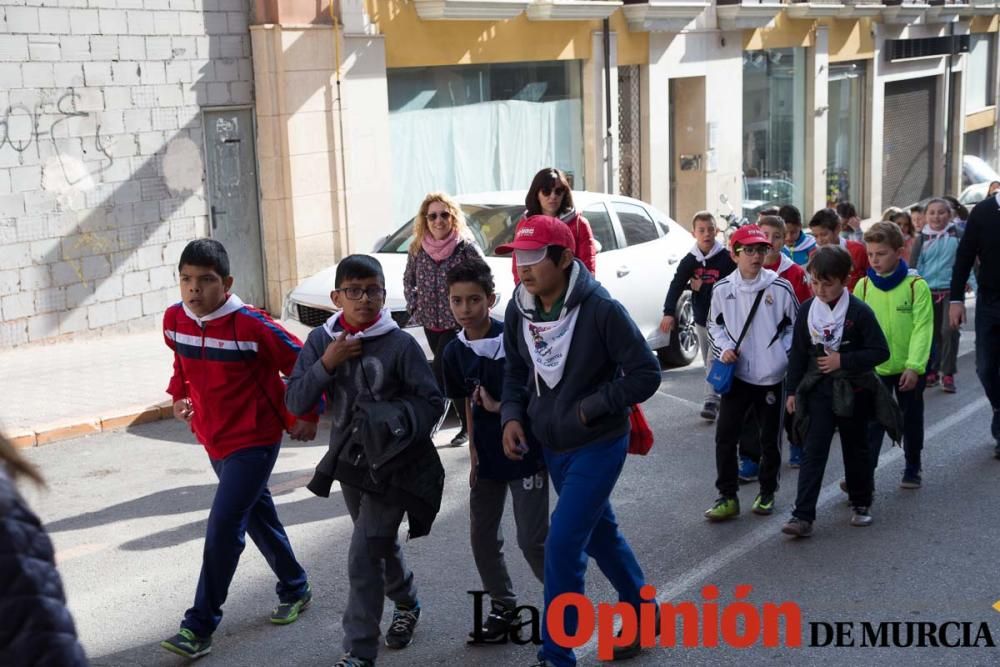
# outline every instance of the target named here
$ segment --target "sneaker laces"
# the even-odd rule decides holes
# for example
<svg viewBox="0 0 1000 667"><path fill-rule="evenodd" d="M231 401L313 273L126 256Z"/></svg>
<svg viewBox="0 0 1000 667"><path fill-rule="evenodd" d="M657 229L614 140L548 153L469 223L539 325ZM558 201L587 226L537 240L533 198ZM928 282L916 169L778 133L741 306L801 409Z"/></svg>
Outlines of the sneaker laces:
<svg viewBox="0 0 1000 667"><path fill-rule="evenodd" d="M389 630L390 633L403 633L411 630L411 626L416 624L418 619L416 610L407 610L396 608L393 613L393 618Z"/></svg>

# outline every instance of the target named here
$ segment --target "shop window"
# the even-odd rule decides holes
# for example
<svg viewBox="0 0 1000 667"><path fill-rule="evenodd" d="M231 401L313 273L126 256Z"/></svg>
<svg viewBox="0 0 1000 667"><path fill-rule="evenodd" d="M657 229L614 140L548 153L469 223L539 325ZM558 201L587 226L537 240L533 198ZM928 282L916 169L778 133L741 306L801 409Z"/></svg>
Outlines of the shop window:
<svg viewBox="0 0 1000 667"><path fill-rule="evenodd" d="M834 205L840 202L850 201L859 207L864 199L862 189L864 181L863 165L864 135L867 114L865 101L866 97L866 70L864 62L837 65L831 65L828 78L829 86L828 96L827 197L827 205Z"/></svg>
<svg viewBox="0 0 1000 667"><path fill-rule="evenodd" d="M971 113L995 104L994 68L995 56L994 36L990 34L973 34L970 40L970 50L966 62L965 91L966 113Z"/></svg>
<svg viewBox="0 0 1000 667"><path fill-rule="evenodd" d="M550 165L566 172L574 189L583 189L583 127L580 61L556 61L392 69L387 71L394 221L404 220L413 215L427 192L440 191L456 194L503 190L527 190L535 173Z"/></svg>

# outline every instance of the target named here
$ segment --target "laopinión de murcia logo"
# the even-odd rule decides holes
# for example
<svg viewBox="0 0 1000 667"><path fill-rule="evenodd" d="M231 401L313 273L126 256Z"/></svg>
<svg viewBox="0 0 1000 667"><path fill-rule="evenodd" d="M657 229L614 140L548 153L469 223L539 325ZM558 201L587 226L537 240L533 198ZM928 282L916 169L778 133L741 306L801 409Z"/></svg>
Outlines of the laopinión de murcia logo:
<svg viewBox="0 0 1000 667"><path fill-rule="evenodd" d="M701 601L658 602L654 586L642 587L639 609L628 603L594 603L583 594L567 593L556 596L546 613L548 632L554 642L568 648L578 648L590 642L596 634L598 659L611 660L615 646L629 646L638 638L643 648L713 648L723 646L735 648L765 647L860 648L994 648L996 644L988 622L955 620L936 622L928 621L804 620L800 605L794 601L750 603L753 586L742 584L735 587L732 601L722 603L718 586L706 585L701 590ZM516 619L506 635L487 640L482 633L484 604L487 591L467 591L473 602L473 629L468 644L541 644L541 614L535 606L522 605L515 608ZM571 634L566 626L566 612L575 613L577 624ZM1000 613L1000 600L992 608Z"/></svg>

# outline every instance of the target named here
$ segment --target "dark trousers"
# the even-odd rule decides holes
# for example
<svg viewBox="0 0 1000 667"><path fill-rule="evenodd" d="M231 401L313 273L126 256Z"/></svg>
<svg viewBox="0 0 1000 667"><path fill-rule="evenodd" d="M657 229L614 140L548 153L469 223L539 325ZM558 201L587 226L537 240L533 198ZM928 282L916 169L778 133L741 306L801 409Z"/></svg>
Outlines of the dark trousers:
<svg viewBox="0 0 1000 667"><path fill-rule="evenodd" d="M873 470L868 449L867 427L870 414L871 397L863 393L855 394L855 414L850 417L836 417L831 409L832 397L829 390L823 391L822 385L806 398L809 418L809 427L803 445L803 456L798 477L797 494L793 516L811 522L815 520L816 507L835 429L839 431L849 498L853 506L867 507L871 505L873 492Z"/></svg>
<svg viewBox="0 0 1000 667"><path fill-rule="evenodd" d="M957 367L957 359L960 336L960 330L952 329L949 322L949 291L942 291L936 291L932 293L933 301L934 324L932 350L928 365L927 371L939 373L946 376L955 375Z"/></svg>
<svg viewBox="0 0 1000 667"><path fill-rule="evenodd" d="M739 457L747 458L755 463L759 463L761 451L760 447L761 431L760 423L755 411L751 408L747 413L739 443ZM789 443L794 446L793 416L785 410L783 417L784 433ZM779 451L783 448L779 440Z"/></svg>
<svg viewBox="0 0 1000 667"><path fill-rule="evenodd" d="M717 422L716 443L717 488L722 496L736 497L738 488L738 463L737 448L747 420L747 414L751 409L755 412L760 434L760 463L759 476L761 493L773 493L777 490L780 467L780 451L779 442L784 400L782 383L771 385L753 385L734 377L730 391L722 396Z"/></svg>
<svg viewBox="0 0 1000 667"><path fill-rule="evenodd" d="M445 393L444 381L443 358L444 349L449 343L457 338L458 330L435 331L424 327L424 333L434 357L432 361L432 369L441 392ZM464 404L455 402L454 407L459 417L462 431L467 433L467 418Z"/></svg>
<svg viewBox="0 0 1000 667"><path fill-rule="evenodd" d="M976 338L976 372L994 410L1000 410L1000 293L986 294L981 289L978 293L975 318ZM1000 430L994 428L993 437L1000 441Z"/></svg>
<svg viewBox="0 0 1000 667"><path fill-rule="evenodd" d="M281 445L241 449L221 460L210 462L219 480L207 524L202 567L193 607L188 610L181 625L199 636L211 636L222 619L222 608L248 534L278 578L276 589L280 602L296 601L307 589L306 573L296 559L284 529L278 517L267 484Z"/></svg>
<svg viewBox="0 0 1000 667"><path fill-rule="evenodd" d="M879 376L881 381L895 397L903 415L903 443L906 465L919 471L921 464L921 454L924 438L924 407L923 394L926 383L926 376L920 376L917 386L911 391L900 391L899 386L900 375L890 375L888 376ZM868 426L868 443L873 471L877 466L884 438L885 429L873 419Z"/></svg>

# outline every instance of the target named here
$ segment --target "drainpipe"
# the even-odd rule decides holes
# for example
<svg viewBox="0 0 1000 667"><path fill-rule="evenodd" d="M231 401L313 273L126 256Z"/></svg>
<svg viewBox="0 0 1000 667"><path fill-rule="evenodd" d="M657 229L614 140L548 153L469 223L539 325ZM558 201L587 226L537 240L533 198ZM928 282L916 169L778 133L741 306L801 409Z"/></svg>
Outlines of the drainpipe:
<svg viewBox="0 0 1000 667"><path fill-rule="evenodd" d="M335 76L336 94L335 101L338 123L337 131L340 150L340 172L337 179L339 188L344 197L343 206L343 218L338 230L341 254L338 261L348 254L349 242L348 207L346 199L346 165L344 135L344 125L341 92L341 60L340 41L338 33L342 33L343 29L334 10L335 1L331 0L329 7L329 11L333 26L333 34L335 57Z"/></svg>
<svg viewBox="0 0 1000 667"><path fill-rule="evenodd" d="M609 19L605 18L602 23L603 35L604 81L606 127L605 142L605 152L606 174L605 191L610 195L613 191L613 154L612 115L610 52L610 30Z"/></svg>

